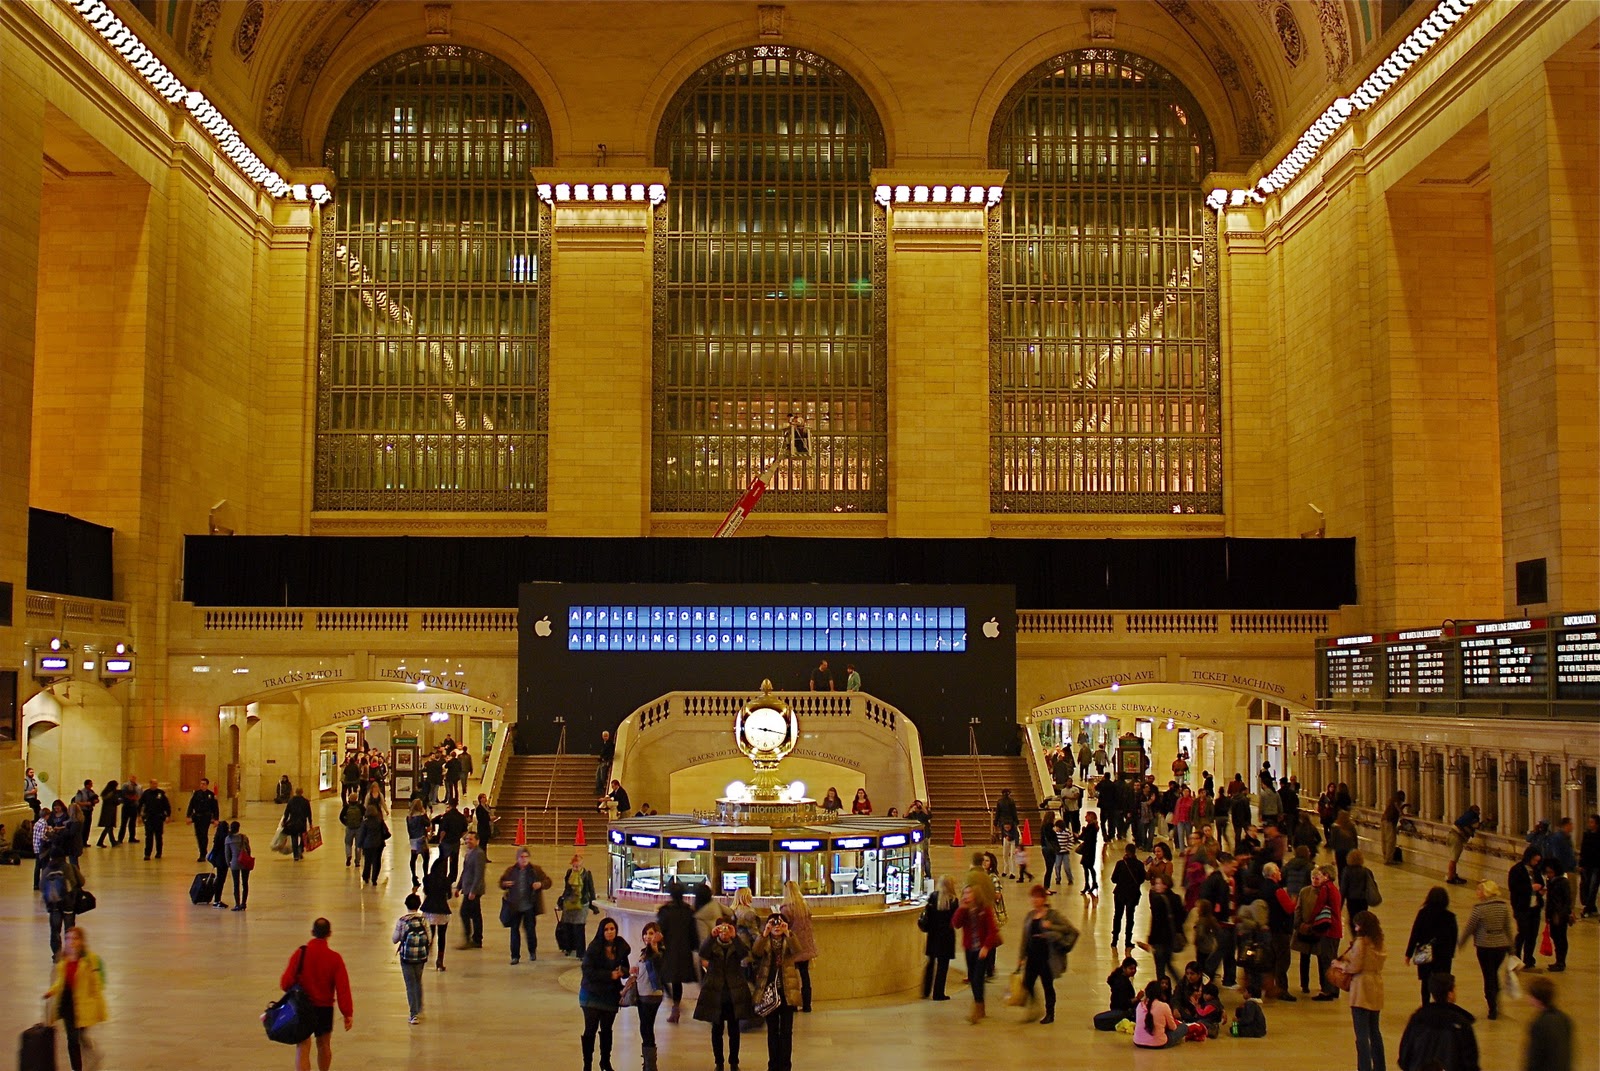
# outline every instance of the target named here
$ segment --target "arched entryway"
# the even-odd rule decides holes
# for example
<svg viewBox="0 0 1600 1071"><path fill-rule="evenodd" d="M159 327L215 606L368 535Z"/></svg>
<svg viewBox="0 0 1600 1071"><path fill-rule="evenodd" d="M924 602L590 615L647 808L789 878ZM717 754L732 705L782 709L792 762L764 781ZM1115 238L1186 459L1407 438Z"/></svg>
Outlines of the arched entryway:
<svg viewBox="0 0 1600 1071"><path fill-rule="evenodd" d="M40 778L40 801L47 807L57 796L70 800L85 779L92 779L98 787L109 779L120 779L125 775L123 754L125 707L118 695L94 682L71 680L50 685L32 696L23 707L23 765L33 767Z"/></svg>

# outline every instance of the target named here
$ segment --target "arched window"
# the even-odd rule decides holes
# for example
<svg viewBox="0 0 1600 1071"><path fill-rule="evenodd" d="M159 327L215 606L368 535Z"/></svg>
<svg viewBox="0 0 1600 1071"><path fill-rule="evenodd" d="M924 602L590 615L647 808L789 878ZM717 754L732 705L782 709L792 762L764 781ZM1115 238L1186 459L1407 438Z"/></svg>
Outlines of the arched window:
<svg viewBox="0 0 1600 1071"><path fill-rule="evenodd" d="M725 511L777 453L792 415L804 420L809 434L809 453L784 460L778 469L765 508L793 513L886 509L887 433L883 219L872 199L871 168L884 160L884 136L873 107L847 74L820 56L783 46L764 44L719 57L692 76L667 108L658 136L657 160L672 173L668 196L657 220L652 506L657 511Z"/></svg>
<svg viewBox="0 0 1600 1071"><path fill-rule="evenodd" d="M325 510L543 510L545 494L547 322L542 270L549 261L531 169L550 159L548 124L536 96L510 68L492 57L456 46L430 46L398 54L373 68L347 92L330 125L324 162L337 176L331 219L324 228L320 338L317 383L315 508Z"/></svg>
<svg viewBox="0 0 1600 1071"><path fill-rule="evenodd" d="M1030 72L1003 103L991 132L990 163L1011 172L990 250L998 257L1000 287L991 318L992 510L1028 512L1221 513L1221 386L1213 218L1204 205L1201 181L1214 164L1210 129L1194 100L1173 75L1139 56L1097 48L1061 55Z"/></svg>

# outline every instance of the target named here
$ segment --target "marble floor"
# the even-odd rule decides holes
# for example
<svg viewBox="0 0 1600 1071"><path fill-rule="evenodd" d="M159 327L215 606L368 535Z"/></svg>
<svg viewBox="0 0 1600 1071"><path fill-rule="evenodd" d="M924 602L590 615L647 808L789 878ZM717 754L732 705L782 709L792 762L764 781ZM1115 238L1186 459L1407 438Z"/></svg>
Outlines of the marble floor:
<svg viewBox="0 0 1600 1071"><path fill-rule="evenodd" d="M576 964L555 954L551 919L541 920L541 960L511 968L504 952L505 932L488 913L485 950L448 952L446 973L427 973L424 1021L408 1026L403 987L388 936L409 887L403 854L388 853L388 875L378 889L364 891L332 842L299 864L263 851L246 913L191 906L185 894L197 866L189 829L178 824L169 835L166 859L145 863L139 848L89 849L83 870L101 906L82 920L92 946L107 961L111 1021L96 1031L107 1071L291 1067L292 1051L265 1040L257 1015L276 995L279 972L318 914L333 920L333 944L350 965L356 1010L354 1030L336 1033L334 1066L396 1069L580 1067ZM1116 961L1108 946L1112 910L1108 896L1093 910L1073 890L1062 905L1086 932L1061 981L1057 1023L1043 1027L991 998L989 1022L967 1025L968 996L952 982L953 1001L936 1005L908 995L849 1005L820 996L813 1015L797 1017L794 1066L801 1069L896 1068L941 1071L979 1067L1107 1067L1211 1069L1271 1066L1313 1071L1355 1068L1350 1014L1345 1004L1267 1005L1268 1038L1185 1044L1181 1053L1137 1051L1127 1036L1094 1032L1089 1017L1105 1006L1105 977ZM10 982L0 990L0 1029L10 1038L39 1018L50 967L47 918L31 891L31 866L0 869L0 965ZM1576 1067L1595 1068L1600 1005L1596 995L1600 926L1589 920L1574 928L1569 970L1556 978L1563 1004L1579 1023ZM1475 1014L1484 1071L1519 1069L1529 1008L1512 1000L1499 1022L1486 1022L1476 963L1458 959L1462 1005ZM1416 907L1436 877L1387 867L1378 873L1385 901L1379 911L1395 944L1403 941ZM662 1068L710 1069L708 1029L685 1016L680 1025L657 1024ZM1406 1019L1416 1004L1416 977L1396 951L1389 958L1383 1030L1391 1068ZM636 1018L626 1010L618 1017L618 1070L639 1067ZM275 824L278 809L257 805L243 819L261 850ZM765 1067L765 1038L746 1037L743 1066ZM571 848L535 848L535 859L551 871L564 864ZM1451 901L1462 919L1471 905L1470 889L1456 888ZM940 848L934 863L956 871L957 850ZM334 829L332 808L321 806L323 827ZM1148 956L1140 952L1140 983L1149 976ZM491 853L499 866L511 855L504 845Z"/></svg>

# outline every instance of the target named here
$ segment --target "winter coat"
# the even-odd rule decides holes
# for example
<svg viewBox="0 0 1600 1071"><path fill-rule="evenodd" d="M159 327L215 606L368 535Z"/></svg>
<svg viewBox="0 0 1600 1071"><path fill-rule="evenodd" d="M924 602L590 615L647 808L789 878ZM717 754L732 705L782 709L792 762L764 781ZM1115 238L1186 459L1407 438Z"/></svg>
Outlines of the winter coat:
<svg viewBox="0 0 1600 1071"><path fill-rule="evenodd" d="M1042 954L1047 963L1051 978L1059 977L1066 972L1068 954L1064 944L1078 932L1076 927L1059 912L1053 908L1047 908L1045 916L1041 919L1036 919L1031 910L1023 917L1021 943L1022 954L1028 957L1037 957Z"/></svg>
<svg viewBox="0 0 1600 1071"><path fill-rule="evenodd" d="M618 1009L623 982L628 974L628 960L631 950L627 942L619 936L609 944L600 936L596 936L585 951L582 962L579 1001L581 1007L612 1011ZM613 972L621 969L621 978L613 977Z"/></svg>
<svg viewBox="0 0 1600 1071"><path fill-rule="evenodd" d="M922 913L926 933L925 954L932 958L949 960L955 957L955 936L952 921L959 902L953 900L947 909L939 909L939 893L931 894Z"/></svg>
<svg viewBox="0 0 1600 1071"><path fill-rule="evenodd" d="M750 952L748 946L736 936L725 944L713 936L707 939L699 949L699 957L706 965L694 1014L695 1019L706 1022L717 1022L720 1016L724 997L731 999L735 1018L741 1020L753 1017L753 997L741 965Z"/></svg>
<svg viewBox="0 0 1600 1071"><path fill-rule="evenodd" d="M1513 944L1514 922L1509 904L1503 899L1497 897L1475 904L1457 942L1458 947L1464 947L1470 939L1477 949L1510 949Z"/></svg>
<svg viewBox="0 0 1600 1071"><path fill-rule="evenodd" d="M787 905L780 907L780 913L789 924L789 940L792 946L792 958L795 963L808 962L818 957L819 951L815 938L814 929L809 911L803 914L793 911Z"/></svg>
<svg viewBox="0 0 1600 1071"><path fill-rule="evenodd" d="M791 1007L800 1007L802 1003L801 983L794 956L796 950L792 935L781 939L769 937L763 933L755 942L751 952L751 957L756 966L753 994L759 995L765 992L775 969L780 969L781 989L784 1003Z"/></svg>
<svg viewBox="0 0 1600 1071"><path fill-rule="evenodd" d="M1412 1014L1400 1041L1397 1064L1401 1071L1420 1071L1435 1061L1449 1071L1480 1071L1479 1054L1473 1026L1475 1018L1456 1004L1432 1002Z"/></svg>
<svg viewBox="0 0 1600 1071"><path fill-rule="evenodd" d="M357 842L364 852L381 852L391 834L387 825L380 816L372 816L363 819L357 834Z"/></svg>
<svg viewBox="0 0 1600 1071"><path fill-rule="evenodd" d="M1410 932L1405 951L1406 958L1411 959L1421 947L1430 946L1433 950L1433 961L1427 966L1433 971L1448 972L1456 950L1458 935L1458 925L1456 915L1447 908L1437 910L1424 906L1417 914Z"/></svg>
<svg viewBox="0 0 1600 1071"><path fill-rule="evenodd" d="M663 935L662 953L659 968L660 981L664 985L678 983L690 983L698 981L699 973L695 958L697 942L694 912L687 903L670 901L657 909L657 921Z"/></svg>
<svg viewBox="0 0 1600 1071"><path fill-rule="evenodd" d="M1150 917L1148 941L1151 945L1172 948L1178 943L1174 938L1182 936L1188 915L1188 911L1180 897L1169 891L1165 893L1151 892Z"/></svg>
<svg viewBox="0 0 1600 1071"><path fill-rule="evenodd" d="M452 886L446 868L435 866L424 875L422 884L423 896L422 911L427 914L443 916L451 914L450 901Z"/></svg>
<svg viewBox="0 0 1600 1071"><path fill-rule="evenodd" d="M512 910L530 910L536 915L543 914L545 910L544 892L552 885L549 875L536 865L530 863L525 873L519 873L519 868L514 864L506 869L501 876L500 885L503 891L503 900L511 905ZM542 887L538 889L528 888L533 883L537 883Z"/></svg>
<svg viewBox="0 0 1600 1071"><path fill-rule="evenodd" d="M1570 883L1563 877L1558 875L1546 885L1545 919L1553 925L1569 923L1573 912L1573 906Z"/></svg>
<svg viewBox="0 0 1600 1071"><path fill-rule="evenodd" d="M1386 953L1374 945L1366 937L1357 937L1349 949L1342 958L1345 968L1351 976L1349 992L1351 1007L1377 1011L1382 1011L1384 1000L1383 972Z"/></svg>
<svg viewBox="0 0 1600 1071"><path fill-rule="evenodd" d="M713 898L703 906L694 911L697 930L697 940L702 943L710 939L712 930L718 921L725 918L730 920L734 917L732 911L725 905Z"/></svg>
<svg viewBox="0 0 1600 1071"><path fill-rule="evenodd" d="M106 1021L108 1014L104 995L105 975L103 961L96 953L87 952L79 959L72 986L74 1021L77 1029L82 1030ZM66 986L66 960L64 956L55 965L52 981L47 992L47 1021L53 1023L60 1018L61 995Z"/></svg>
<svg viewBox="0 0 1600 1071"><path fill-rule="evenodd" d="M302 796L290 797L285 807L282 823L284 831L290 836L303 835L312 823L312 813L309 801Z"/></svg>
<svg viewBox="0 0 1600 1071"><path fill-rule="evenodd" d="M1140 902L1142 894L1142 887L1146 879L1145 866L1135 858L1125 858L1116 863L1111 876L1111 882L1113 886L1113 902L1117 904L1136 904Z"/></svg>

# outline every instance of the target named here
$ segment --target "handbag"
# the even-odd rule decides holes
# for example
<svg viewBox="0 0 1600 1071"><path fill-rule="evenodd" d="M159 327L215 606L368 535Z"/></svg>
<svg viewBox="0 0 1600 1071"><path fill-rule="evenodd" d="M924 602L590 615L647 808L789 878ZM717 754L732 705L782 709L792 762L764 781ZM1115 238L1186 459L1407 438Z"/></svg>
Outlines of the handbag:
<svg viewBox="0 0 1600 1071"><path fill-rule="evenodd" d="M308 996L299 983L306 954L306 946L302 945L293 983L280 998L270 1003L261 1017L268 1039L285 1044L297 1044L311 1037L315 1029L315 1014Z"/></svg>
<svg viewBox="0 0 1600 1071"><path fill-rule="evenodd" d="M1552 935L1549 923L1547 921L1544 926L1542 936L1538 948L1538 955L1546 957L1553 957L1555 953Z"/></svg>
<svg viewBox="0 0 1600 1071"><path fill-rule="evenodd" d="M780 1007L782 1002L782 995L778 985L777 971L773 971L773 976L754 1005L754 1011L756 1015L762 1018L768 1017Z"/></svg>
<svg viewBox="0 0 1600 1071"><path fill-rule="evenodd" d="M508 899L503 899L501 904L499 916L500 922L503 927L510 928L516 923L516 913Z"/></svg>
<svg viewBox="0 0 1600 1071"><path fill-rule="evenodd" d="M238 861L238 866L240 870L247 872L255 870L256 861L255 857L247 851L244 851L239 854Z"/></svg>
<svg viewBox="0 0 1600 1071"><path fill-rule="evenodd" d="M85 888L80 888L76 894L74 905L74 914L79 915L95 910L97 903L95 895ZM1546 932L1548 940L1548 928Z"/></svg>
<svg viewBox="0 0 1600 1071"><path fill-rule="evenodd" d="M1411 961L1414 966L1426 966L1432 964L1434 957L1434 946L1430 943L1425 943L1420 945L1414 950Z"/></svg>
<svg viewBox="0 0 1600 1071"><path fill-rule="evenodd" d="M922 933L927 933L929 928L928 915L928 909L925 904L916 920L917 927Z"/></svg>
<svg viewBox="0 0 1600 1071"><path fill-rule="evenodd" d="M636 1006L638 1002L638 994L636 982L636 977L630 975L622 987L619 997L618 1004L619 1008Z"/></svg>
<svg viewBox="0 0 1600 1071"><path fill-rule="evenodd" d="M1008 992L1005 1001L1008 1006L1022 1006L1027 1003L1028 997L1024 982L1024 976L1020 966L1011 975Z"/></svg>
<svg viewBox="0 0 1600 1071"><path fill-rule="evenodd" d="M1347 946L1344 953L1329 966L1324 976L1326 983L1340 990L1348 992L1351 988L1353 976L1344 966L1343 956L1348 953L1353 946L1353 941L1351 946Z"/></svg>

